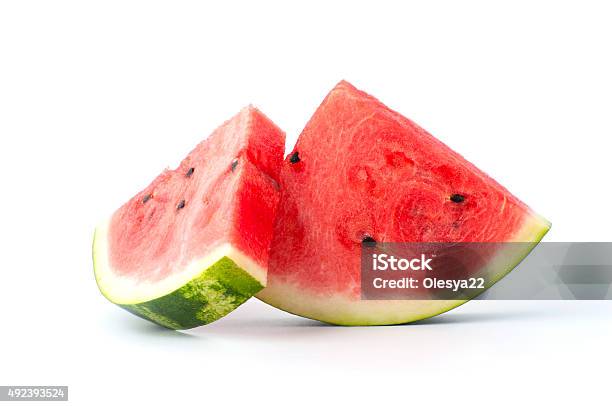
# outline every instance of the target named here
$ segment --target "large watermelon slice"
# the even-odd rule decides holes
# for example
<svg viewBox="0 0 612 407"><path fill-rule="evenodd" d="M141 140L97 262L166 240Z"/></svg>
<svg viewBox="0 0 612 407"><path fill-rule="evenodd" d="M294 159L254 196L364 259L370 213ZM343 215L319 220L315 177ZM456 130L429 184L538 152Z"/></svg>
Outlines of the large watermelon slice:
<svg viewBox="0 0 612 407"><path fill-rule="evenodd" d="M95 275L100 290L108 299L135 314L172 329L187 329L214 321L230 312L265 286L269 246L272 235L272 226L279 195L278 180L284 152L284 134L256 108L248 107L224 124L192 151L175 170L166 170L148 186L125 204L96 229L93 247Z"/></svg>
<svg viewBox="0 0 612 407"><path fill-rule="evenodd" d="M360 300L360 254L362 242L528 242L520 252L498 257L505 260L496 264L495 281L511 270L537 244L551 225L487 175L408 119L391 110L374 98L343 81L329 93L303 131L293 151L286 159L281 172L281 195L271 249L267 288L257 295L263 301L292 313L327 322L346 325L368 325L405 323L433 316L460 305L466 300Z"/></svg>

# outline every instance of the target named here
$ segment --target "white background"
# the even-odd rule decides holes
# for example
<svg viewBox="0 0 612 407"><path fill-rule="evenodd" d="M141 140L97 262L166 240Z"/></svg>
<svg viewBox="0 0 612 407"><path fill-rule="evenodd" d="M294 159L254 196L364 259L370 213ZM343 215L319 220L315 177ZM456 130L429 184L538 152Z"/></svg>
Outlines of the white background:
<svg viewBox="0 0 612 407"><path fill-rule="evenodd" d="M253 102L287 132L289 150L303 126L329 89L343 77L408 116L496 178L554 224L547 241L608 241L612 229L610 171L612 124L612 13L605 2L393 2L217 2L43 1L0 1L0 385L69 385L72 405L283 405L536 405L601 405L609 403L609 370L612 363L612 304L599 302L475 302L421 324L395 327L336 328L286 314L253 300L220 322L183 334L159 329L110 304L97 292L89 254L94 225L144 186L166 166L173 166L200 140L245 105Z"/></svg>

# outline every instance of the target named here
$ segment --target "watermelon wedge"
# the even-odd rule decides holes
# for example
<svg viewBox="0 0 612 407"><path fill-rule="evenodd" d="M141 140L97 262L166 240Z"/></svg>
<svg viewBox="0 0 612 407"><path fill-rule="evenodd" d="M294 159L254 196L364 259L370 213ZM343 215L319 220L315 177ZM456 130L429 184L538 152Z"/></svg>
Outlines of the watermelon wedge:
<svg viewBox="0 0 612 407"><path fill-rule="evenodd" d="M147 187L122 206L95 230L93 248L95 276L100 290L112 302L139 316L171 329L187 329L212 322L226 315L263 288L265 284L273 222L279 197L278 179L284 151L284 133L258 110L250 105L216 130L190 153L175 170L165 170Z"/></svg>
<svg viewBox="0 0 612 407"><path fill-rule="evenodd" d="M551 225L495 181L414 123L343 80L329 93L306 126L281 169L281 195L271 247L267 286L257 297L276 307L298 315L339 325L374 325L406 323L434 316L464 303L465 299L381 300L362 300L360 296L360 255L363 242L528 242L519 253L500 253L492 259L495 271L492 281L496 281L514 268L542 238Z"/></svg>

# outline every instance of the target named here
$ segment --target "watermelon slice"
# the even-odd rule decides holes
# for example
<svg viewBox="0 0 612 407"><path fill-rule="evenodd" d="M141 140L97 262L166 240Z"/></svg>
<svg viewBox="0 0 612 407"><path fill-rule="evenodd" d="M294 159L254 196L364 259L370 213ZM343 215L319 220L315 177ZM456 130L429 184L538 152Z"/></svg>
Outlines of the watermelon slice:
<svg viewBox="0 0 612 407"><path fill-rule="evenodd" d="M391 110L374 98L343 81L329 93L304 129L281 171L281 195L272 242L267 286L257 297L274 306L305 317L342 325L372 325L405 323L434 316L464 303L464 299L438 300L361 300L360 273L361 242L531 242L517 253L503 253L493 258L495 274L490 281L497 281L523 259L550 228L550 224L487 175L408 119Z"/></svg>
<svg viewBox="0 0 612 407"><path fill-rule="evenodd" d="M149 186L132 198L96 229L93 247L95 276L101 292L112 302L137 315L171 329L186 329L212 322L226 315L260 290L265 284L273 221L279 196L278 179L284 151L284 133L259 111L249 106L216 130L190 153L175 170L165 170Z"/></svg>

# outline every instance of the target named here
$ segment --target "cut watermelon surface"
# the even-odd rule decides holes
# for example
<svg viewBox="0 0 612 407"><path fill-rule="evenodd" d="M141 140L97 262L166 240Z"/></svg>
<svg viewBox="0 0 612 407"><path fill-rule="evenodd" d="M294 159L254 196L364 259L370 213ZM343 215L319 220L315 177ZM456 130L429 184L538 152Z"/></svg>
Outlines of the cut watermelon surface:
<svg viewBox="0 0 612 407"><path fill-rule="evenodd" d="M494 270L491 281L497 281L516 266L548 231L551 225L495 181L414 123L343 80L329 93L306 126L292 152L285 160L280 175L281 194L271 247L267 286L257 297L270 304L297 315L341 325L373 325L405 323L434 316L462 304L467 300L362 300L360 282L361 242L528 242L519 253L500 253L491 260Z"/></svg>
<svg viewBox="0 0 612 407"><path fill-rule="evenodd" d="M279 195L279 174L284 152L284 133L256 108L248 107L215 131L189 154L175 170L165 170L149 186L132 198L96 229L93 247L95 276L100 290L110 301L137 315L171 329L186 329L212 322L226 315L265 286L273 222Z"/></svg>

